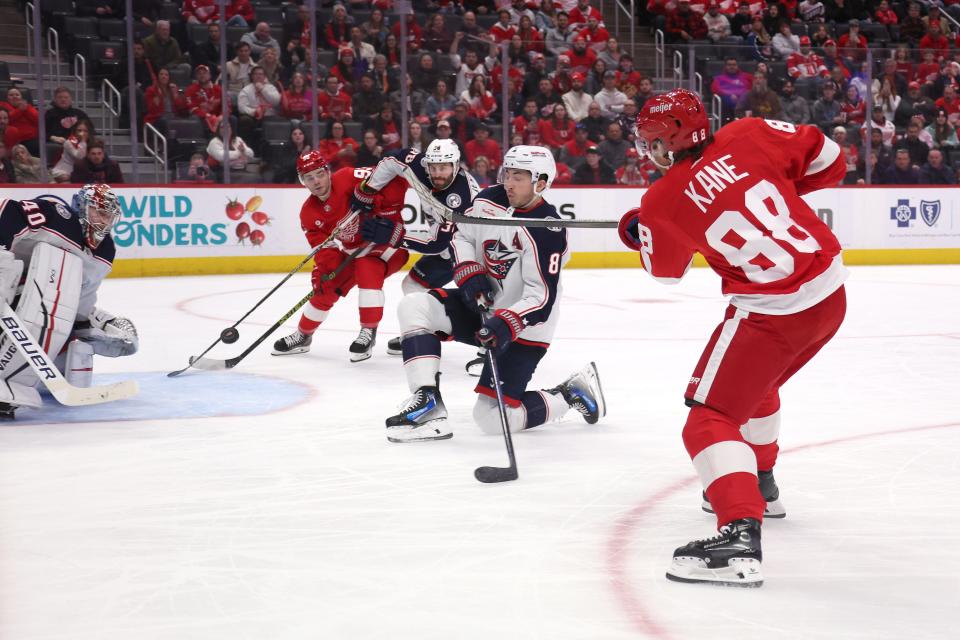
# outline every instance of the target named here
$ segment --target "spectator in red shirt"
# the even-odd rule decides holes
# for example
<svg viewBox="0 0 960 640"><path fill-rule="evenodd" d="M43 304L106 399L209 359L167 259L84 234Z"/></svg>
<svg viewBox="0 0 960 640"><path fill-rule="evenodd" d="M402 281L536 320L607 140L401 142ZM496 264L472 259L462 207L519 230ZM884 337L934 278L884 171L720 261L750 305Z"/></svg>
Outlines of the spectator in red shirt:
<svg viewBox="0 0 960 640"><path fill-rule="evenodd" d="M539 124L539 129L541 140L548 146L556 152L560 150L567 142L573 139L576 125L574 120L568 116L565 106L561 102L554 105L552 117L548 119L542 119Z"/></svg>
<svg viewBox="0 0 960 640"><path fill-rule="evenodd" d="M539 131L539 121L538 104L536 98L529 98L525 101L522 113L514 118L512 122L512 127L514 134L526 135L530 131Z"/></svg>
<svg viewBox="0 0 960 640"><path fill-rule="evenodd" d="M949 54L949 42L946 36L942 34L938 23L931 23L927 30L927 33L919 41L918 47L921 51L932 50L935 52L935 57L939 60L945 59Z"/></svg>
<svg viewBox="0 0 960 640"><path fill-rule="evenodd" d="M861 61L865 58L865 54L867 46L867 40L860 32L859 20L853 19L848 22L848 32L839 37L838 44L842 55L856 61Z"/></svg>
<svg viewBox="0 0 960 640"><path fill-rule="evenodd" d="M944 92L943 96L935 102L937 109L943 111L947 114L948 120L952 126L956 126L960 116L960 98L957 97L957 91L954 86L949 84L944 87Z"/></svg>
<svg viewBox="0 0 960 640"><path fill-rule="evenodd" d="M39 133L39 114L36 108L23 99L21 91L15 87L8 89L6 102L0 102L0 108L8 112L9 122L6 144L11 148L17 144L23 144L33 154L37 154L39 149L38 145ZM9 132L15 132L14 136Z"/></svg>
<svg viewBox="0 0 960 640"><path fill-rule="evenodd" d="M593 50L587 47L587 43L586 39L578 35L575 39L572 48L565 54L569 61L571 72L578 72L586 74L592 67L597 58L597 53Z"/></svg>
<svg viewBox="0 0 960 640"><path fill-rule="evenodd" d="M307 88L305 76L301 72L297 72L292 75L289 87L283 91L281 99L281 110L284 117L301 120L308 120L312 118L312 110L313 92Z"/></svg>
<svg viewBox="0 0 960 640"><path fill-rule="evenodd" d="M650 183L645 171L641 170L639 159L639 154L635 147L631 147L626 152L624 165L615 170L615 175L616 183L620 185L628 185L638 187L648 187Z"/></svg>
<svg viewBox="0 0 960 640"><path fill-rule="evenodd" d="M460 96L460 100L468 105L469 115L480 120L487 120L496 112L497 108L496 102L491 92L486 89L486 78L482 75L476 75L472 80L468 89L463 92Z"/></svg>
<svg viewBox="0 0 960 640"><path fill-rule="evenodd" d="M495 172L499 167L502 151L500 146L497 142L490 138L490 130L488 126L482 122L477 124L474 130L474 138L466 142L464 149L468 165L473 167L478 157L486 157L489 163L490 171Z"/></svg>
<svg viewBox="0 0 960 640"><path fill-rule="evenodd" d="M325 26L323 33L323 38L327 49L337 51L344 46L349 46L351 25L348 23L346 10L342 4L334 5L332 21Z"/></svg>
<svg viewBox="0 0 960 640"><path fill-rule="evenodd" d="M509 42L517 32L516 27L510 23L510 12L505 9L501 9L498 13L498 22L493 25L489 32L496 43Z"/></svg>
<svg viewBox="0 0 960 640"><path fill-rule="evenodd" d="M227 5L225 14L227 19L227 26L239 26L248 27L256 22L253 8L249 0L230 0Z"/></svg>
<svg viewBox="0 0 960 640"><path fill-rule="evenodd" d="M163 118L176 116L181 110L181 93L179 88L170 81L170 71L162 68L157 74L157 81L147 88L144 96L147 112L144 118L145 123L155 124Z"/></svg>
<svg viewBox="0 0 960 640"><path fill-rule="evenodd" d="M936 51L930 49L923 50L923 62L917 66L916 75L917 81L926 85L932 85L936 82L941 71L941 64L935 60Z"/></svg>
<svg viewBox="0 0 960 640"><path fill-rule="evenodd" d="M418 25L412 10L406 20L407 30L408 51L413 52L417 51L421 48L423 40L423 36L421 28ZM391 33L396 37L398 42L400 41L400 22L398 18L391 29Z"/></svg>
<svg viewBox="0 0 960 640"><path fill-rule="evenodd" d="M881 0L875 13L874 16L877 23L885 25L894 25L898 24L898 17L895 11L890 8L888 0Z"/></svg>
<svg viewBox="0 0 960 640"><path fill-rule="evenodd" d="M691 10L689 0L680 0L676 9L668 14L666 25L666 35L668 40L672 42L686 42L692 40L701 40L706 38L708 30L702 16Z"/></svg>
<svg viewBox="0 0 960 640"><path fill-rule="evenodd" d="M317 100L320 116L321 118L341 121L352 118L351 105L351 98L349 94L341 90L340 83L336 76L330 74L325 81L325 90L318 93Z"/></svg>
<svg viewBox="0 0 960 640"><path fill-rule="evenodd" d="M643 76L640 72L635 70L632 56L628 54L623 54L620 58L618 65L616 85L618 89L630 97L634 96L639 89Z"/></svg>
<svg viewBox="0 0 960 640"><path fill-rule="evenodd" d="M588 45L595 51L597 51L605 46L606 42L610 39L610 34L604 27L600 26L600 20L591 14L587 21L587 26L578 33L577 37L581 37L585 39Z"/></svg>
<svg viewBox="0 0 960 640"><path fill-rule="evenodd" d="M195 23L207 24L219 20L219 10L217 0L184 0L181 13L184 20L188 23Z"/></svg>
<svg viewBox="0 0 960 640"><path fill-rule="evenodd" d="M345 128L342 122L335 121L330 124L326 137L319 142L319 149L329 164L332 172L344 167L353 167L359 147L357 142L349 137L345 136Z"/></svg>
<svg viewBox="0 0 960 640"><path fill-rule="evenodd" d="M573 139L568 141L561 147L559 159L574 169L578 168L584 160L586 153L588 147L594 144L588 138L588 131L586 125L581 124L577 124L575 130Z"/></svg>
<svg viewBox="0 0 960 640"><path fill-rule="evenodd" d="M191 114L203 120L212 132L218 131L222 117L222 100L221 85L212 83L210 69L205 65L198 65L194 72L195 80L184 92L184 97L187 109Z"/></svg>
<svg viewBox="0 0 960 640"><path fill-rule="evenodd" d="M591 6L590 0L578 0L576 7L569 12L569 23L572 25L587 24L590 17L594 17L598 22L602 24L603 18L599 10L595 7Z"/></svg>

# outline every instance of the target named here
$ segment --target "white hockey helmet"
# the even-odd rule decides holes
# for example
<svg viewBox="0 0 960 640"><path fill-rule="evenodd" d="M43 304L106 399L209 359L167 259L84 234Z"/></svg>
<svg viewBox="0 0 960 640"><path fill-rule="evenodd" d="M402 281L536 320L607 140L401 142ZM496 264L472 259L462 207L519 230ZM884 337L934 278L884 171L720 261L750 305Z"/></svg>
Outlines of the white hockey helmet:
<svg viewBox="0 0 960 640"><path fill-rule="evenodd" d="M456 142L450 139L434 139L428 146L424 154L424 161L427 165L432 164L451 163L453 167L453 173L451 180L455 179L460 168L460 161L461 157L460 150Z"/></svg>
<svg viewBox="0 0 960 640"><path fill-rule="evenodd" d="M528 171L531 175L531 179L536 194L541 195L551 187L557 173L555 160L550 150L544 147L528 145L518 145L509 149L504 156L500 172L500 182L503 182L503 171L507 169L515 169ZM546 179L546 185L542 192L536 192L536 183L541 179Z"/></svg>
<svg viewBox="0 0 960 640"><path fill-rule="evenodd" d="M84 185L72 198L71 206L76 212L83 228L87 243L92 248L97 248L102 241L110 232L121 216L121 211L118 198L109 185L98 183Z"/></svg>

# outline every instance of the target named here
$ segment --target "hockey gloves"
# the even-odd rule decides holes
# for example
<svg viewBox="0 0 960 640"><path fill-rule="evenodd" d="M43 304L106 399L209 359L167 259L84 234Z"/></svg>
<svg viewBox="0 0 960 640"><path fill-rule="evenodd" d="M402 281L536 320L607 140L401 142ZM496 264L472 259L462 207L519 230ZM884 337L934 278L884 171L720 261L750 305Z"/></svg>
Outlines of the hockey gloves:
<svg viewBox="0 0 960 640"><path fill-rule="evenodd" d="M629 248L635 251L641 251L644 247L644 239L641 234L641 230L639 222L639 208L628 211L621 219L618 229L621 241Z"/></svg>
<svg viewBox="0 0 960 640"><path fill-rule="evenodd" d="M374 206L374 199L378 193L366 187L366 181L363 181L355 187L351 200L351 209L363 213L367 213L373 210Z"/></svg>
<svg viewBox="0 0 960 640"><path fill-rule="evenodd" d="M508 309L500 309L485 320L476 335L478 342L483 346L494 351L495 355L500 356L518 336L525 326L523 319L516 313Z"/></svg>
<svg viewBox="0 0 960 640"><path fill-rule="evenodd" d="M388 245L392 247L397 247L403 239L405 234L404 226L402 224L380 217L367 218L362 224L361 229L361 234L362 238L376 245Z"/></svg>
<svg viewBox="0 0 960 640"><path fill-rule="evenodd" d="M139 342L136 328L129 319L115 316L106 311L94 308L87 320L77 320L74 326L73 333L74 337L90 344L95 354L108 357L117 357L131 355L137 352Z"/></svg>
<svg viewBox="0 0 960 640"><path fill-rule="evenodd" d="M456 265L453 276L455 282L460 290L466 304L469 309L477 313L490 307L493 303L493 289L484 266L477 262L469 261Z"/></svg>

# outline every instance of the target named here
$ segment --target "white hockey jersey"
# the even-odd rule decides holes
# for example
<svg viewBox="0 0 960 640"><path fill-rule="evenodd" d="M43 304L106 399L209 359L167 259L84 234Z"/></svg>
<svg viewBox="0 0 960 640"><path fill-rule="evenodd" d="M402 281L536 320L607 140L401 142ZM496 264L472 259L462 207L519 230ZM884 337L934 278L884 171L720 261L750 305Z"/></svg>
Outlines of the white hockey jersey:
<svg viewBox="0 0 960 640"><path fill-rule="evenodd" d="M485 266L489 278L494 284L494 309L509 309L520 316L527 326L519 335L517 342L547 346L550 342L558 320L557 303L561 295L560 273L569 258L566 230L562 228L479 225L460 224L456 227L451 244L451 253L455 264L473 260ZM514 215L538 219L559 218L556 208L542 200L534 207L524 210L510 208L503 185L495 185L480 191L465 215L509 217Z"/></svg>

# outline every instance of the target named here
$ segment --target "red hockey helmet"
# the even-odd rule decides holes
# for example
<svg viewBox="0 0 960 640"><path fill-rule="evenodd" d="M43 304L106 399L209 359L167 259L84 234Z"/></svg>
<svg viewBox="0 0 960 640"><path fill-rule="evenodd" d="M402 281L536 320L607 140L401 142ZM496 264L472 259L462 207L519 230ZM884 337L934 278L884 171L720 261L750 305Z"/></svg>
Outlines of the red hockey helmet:
<svg viewBox="0 0 960 640"><path fill-rule="evenodd" d="M692 148L704 142L709 132L709 122L704 104L696 94L686 89L676 89L647 100L636 117L636 147L641 154L649 156L654 143L659 140L669 154Z"/></svg>
<svg viewBox="0 0 960 640"><path fill-rule="evenodd" d="M330 169L327 161L319 150L313 150L297 158L297 171L301 181L303 176L311 172L321 169Z"/></svg>

